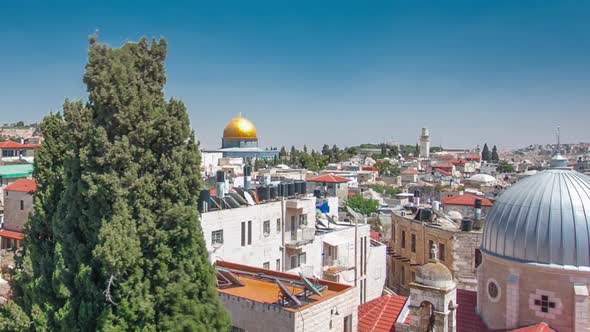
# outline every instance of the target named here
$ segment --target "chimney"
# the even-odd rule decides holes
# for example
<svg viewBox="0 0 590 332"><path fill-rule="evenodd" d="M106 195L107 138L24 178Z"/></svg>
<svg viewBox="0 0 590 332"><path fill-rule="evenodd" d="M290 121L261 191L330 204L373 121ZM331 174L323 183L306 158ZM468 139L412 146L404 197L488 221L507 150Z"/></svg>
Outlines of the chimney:
<svg viewBox="0 0 590 332"><path fill-rule="evenodd" d="M243 170L244 176L244 189L248 190L249 188L250 190L250 182L251 170L251 166L247 165L245 165Z"/></svg>
<svg viewBox="0 0 590 332"><path fill-rule="evenodd" d="M217 171L216 176L216 185L217 197L220 198L224 198L225 178L225 173L222 171Z"/></svg>

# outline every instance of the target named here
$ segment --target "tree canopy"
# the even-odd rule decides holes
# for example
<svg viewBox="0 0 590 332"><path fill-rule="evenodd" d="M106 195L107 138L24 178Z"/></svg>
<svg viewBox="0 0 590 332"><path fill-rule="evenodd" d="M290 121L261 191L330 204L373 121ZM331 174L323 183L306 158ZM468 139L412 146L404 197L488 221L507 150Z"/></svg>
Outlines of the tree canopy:
<svg viewBox="0 0 590 332"><path fill-rule="evenodd" d="M346 205L350 207L356 211L364 215L369 215L373 213L377 212L380 203L376 200L365 198L360 195L354 195L348 199Z"/></svg>
<svg viewBox="0 0 590 332"><path fill-rule="evenodd" d="M230 321L217 296L214 271L209 262L197 211L197 201L200 188L200 155L184 104L177 99L165 100L163 90L166 79L164 68L167 46L166 40L149 42L145 39L116 48L100 44L92 36L84 78L89 95L87 104L65 101L63 115L47 116L41 125L45 140L35 157L35 177L38 183L33 212L26 229L25 244L14 275L14 305L2 308L0 326L15 329L25 326L34 331L155 330L178 331L216 331L229 329Z"/></svg>

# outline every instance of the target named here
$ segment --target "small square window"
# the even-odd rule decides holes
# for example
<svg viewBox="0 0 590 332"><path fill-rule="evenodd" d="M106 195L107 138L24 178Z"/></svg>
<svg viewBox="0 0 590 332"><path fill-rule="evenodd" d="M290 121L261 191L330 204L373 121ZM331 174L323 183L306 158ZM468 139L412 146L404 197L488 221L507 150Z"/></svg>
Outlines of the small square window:
<svg viewBox="0 0 590 332"><path fill-rule="evenodd" d="M270 220L265 220L263 223L263 234L266 238L270 233Z"/></svg>
<svg viewBox="0 0 590 332"><path fill-rule="evenodd" d="M212 232L211 240L212 244L223 244L223 230L217 230Z"/></svg>

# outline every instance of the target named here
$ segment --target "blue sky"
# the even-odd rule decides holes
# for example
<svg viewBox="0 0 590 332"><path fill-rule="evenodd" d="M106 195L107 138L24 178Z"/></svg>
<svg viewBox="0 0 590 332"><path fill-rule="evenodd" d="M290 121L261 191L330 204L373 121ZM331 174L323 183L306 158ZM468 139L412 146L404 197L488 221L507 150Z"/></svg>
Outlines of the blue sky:
<svg viewBox="0 0 590 332"><path fill-rule="evenodd" d="M190 1L185 2L113 1L74 2L42 1L5 1L0 4L0 115L0 122L37 121L46 113L59 110L65 98L84 99L86 95L82 82L88 35L98 30L100 41L115 46L142 36L167 38L169 44L166 95L177 97L185 102L198 137L206 148L219 147L223 126L240 111L257 125L261 146L338 144L342 146L390 139L409 144L415 143L421 126L430 127L433 144L449 147L470 147L487 142L503 148L554 141L554 127L560 123L564 142L590 141L590 2L586 1L314 1Z"/></svg>

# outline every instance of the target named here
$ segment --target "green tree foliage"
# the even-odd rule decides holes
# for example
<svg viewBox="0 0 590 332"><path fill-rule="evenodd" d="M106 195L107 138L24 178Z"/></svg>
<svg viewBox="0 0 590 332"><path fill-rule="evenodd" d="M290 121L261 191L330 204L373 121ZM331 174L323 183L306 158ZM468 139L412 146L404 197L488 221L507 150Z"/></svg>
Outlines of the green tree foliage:
<svg viewBox="0 0 590 332"><path fill-rule="evenodd" d="M491 154L489 149L487 143L485 143L483 148L482 151L482 158L483 160L488 162L491 161Z"/></svg>
<svg viewBox="0 0 590 332"><path fill-rule="evenodd" d="M419 143L416 143L415 148L414 156L416 156L416 157L420 155L420 148L418 144Z"/></svg>
<svg viewBox="0 0 590 332"><path fill-rule="evenodd" d="M376 212L379 207L379 204L377 200L369 199L364 197L360 195L354 195L348 199L346 205L350 207L356 211L364 215L369 215Z"/></svg>
<svg viewBox="0 0 590 332"><path fill-rule="evenodd" d="M386 160L381 160L376 162L374 166L378 168L379 170L379 174L382 175L391 176L395 176L399 175L400 171L400 170L398 166L391 163L390 161Z"/></svg>
<svg viewBox="0 0 590 332"><path fill-rule="evenodd" d="M4 327L30 320L29 329L39 331L114 331L131 330L154 331L211 331L228 330L230 322L217 296L214 271L208 261L197 210L198 193L201 187L199 170L200 154L182 101L164 99L163 88L166 81L164 67L167 45L164 40L149 43L146 39L115 49L99 44L92 36L84 79L90 96L87 104L65 102L63 118L55 115L47 117L42 125L46 141L36 155L35 176L39 182L34 204L34 211L26 230L25 248L14 277L14 303L19 307L5 306L0 314L0 326Z"/></svg>
<svg viewBox="0 0 590 332"><path fill-rule="evenodd" d="M497 173L510 173L514 172L514 167L506 161L505 160L501 160L498 165L497 170L496 168Z"/></svg>
<svg viewBox="0 0 590 332"><path fill-rule="evenodd" d="M284 146L282 147L281 148L279 152L279 157L282 159L286 157L287 157L287 152L285 147Z"/></svg>
<svg viewBox="0 0 590 332"><path fill-rule="evenodd" d="M491 158L492 161L497 162L499 161L499 157L496 145L494 145L492 149Z"/></svg>
<svg viewBox="0 0 590 332"><path fill-rule="evenodd" d="M443 150L442 146L433 146L431 147L430 148L430 153L435 153L442 152Z"/></svg>
<svg viewBox="0 0 590 332"><path fill-rule="evenodd" d="M379 185L375 184L375 185L368 186L376 192L387 195L391 196L395 196L401 192L401 189L396 187L391 186Z"/></svg>

